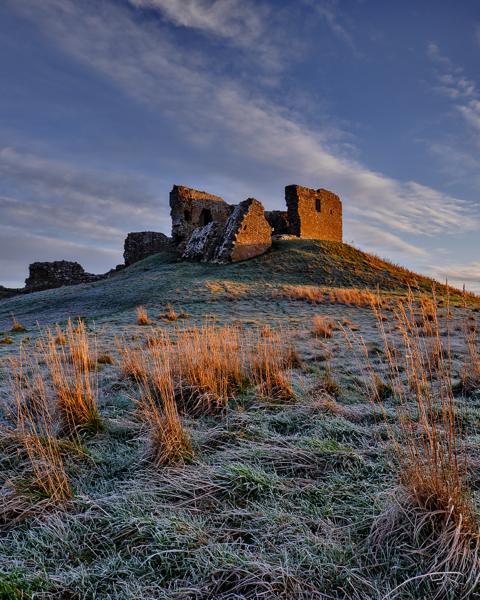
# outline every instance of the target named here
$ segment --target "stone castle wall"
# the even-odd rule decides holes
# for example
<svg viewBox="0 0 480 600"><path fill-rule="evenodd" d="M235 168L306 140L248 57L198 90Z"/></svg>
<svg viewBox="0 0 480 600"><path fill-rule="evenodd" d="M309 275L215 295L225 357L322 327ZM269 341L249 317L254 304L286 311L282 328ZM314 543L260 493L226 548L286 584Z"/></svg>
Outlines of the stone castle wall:
<svg viewBox="0 0 480 600"><path fill-rule="evenodd" d="M170 203L172 223L172 238L174 246L183 251L196 228L205 226L211 222L218 222L223 228L234 208L228 204L220 197L186 187L174 185L172 192L170 194Z"/></svg>
<svg viewBox="0 0 480 600"><path fill-rule="evenodd" d="M289 234L304 239L314 239L343 242L342 214L342 204L338 196L324 189L314 190L295 185L285 187L285 198L288 210Z"/></svg>
<svg viewBox="0 0 480 600"><path fill-rule="evenodd" d="M36 262L29 265L29 276L25 282L25 291L30 292L38 291L82 283L88 283L99 280L103 276L87 273L79 263L68 261L56 261L52 262Z"/></svg>
<svg viewBox="0 0 480 600"><path fill-rule="evenodd" d="M223 235L216 249L213 262L220 263L236 262L257 256L264 253L272 244L272 228L265 218L263 205L255 199L251 198L239 203L227 222Z"/></svg>
<svg viewBox="0 0 480 600"><path fill-rule="evenodd" d="M176 250L172 243L172 239L162 233L149 231L147 232L141 232L129 233L125 241L124 248L124 257L125 267L157 253Z"/></svg>
<svg viewBox="0 0 480 600"><path fill-rule="evenodd" d="M210 261L213 257L218 244L223 232L222 226L218 223L213 221L203 227L200 227L195 230L187 245L182 257L185 260L189 262L205 262Z"/></svg>
<svg viewBox="0 0 480 600"><path fill-rule="evenodd" d="M265 211L265 217L269 224L273 230L273 235L289 235L289 230L288 213L285 211L274 210L272 211Z"/></svg>

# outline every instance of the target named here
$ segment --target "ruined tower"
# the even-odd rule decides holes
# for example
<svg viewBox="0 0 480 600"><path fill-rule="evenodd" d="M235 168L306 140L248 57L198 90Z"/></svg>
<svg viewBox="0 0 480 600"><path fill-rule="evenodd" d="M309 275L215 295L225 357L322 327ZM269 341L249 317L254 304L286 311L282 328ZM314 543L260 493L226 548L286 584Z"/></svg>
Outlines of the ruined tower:
<svg viewBox="0 0 480 600"><path fill-rule="evenodd" d="M287 205L289 234L304 239L313 239L342 242L342 204L338 196L325 189L314 190L295 185L285 187L285 200Z"/></svg>
<svg viewBox="0 0 480 600"><path fill-rule="evenodd" d="M173 189L170 193L170 203L172 223L172 233L173 245L181 251L183 251L196 228L205 226L212 222L219 223L223 228L234 208L229 205L221 198L210 194L185 187L174 185Z"/></svg>

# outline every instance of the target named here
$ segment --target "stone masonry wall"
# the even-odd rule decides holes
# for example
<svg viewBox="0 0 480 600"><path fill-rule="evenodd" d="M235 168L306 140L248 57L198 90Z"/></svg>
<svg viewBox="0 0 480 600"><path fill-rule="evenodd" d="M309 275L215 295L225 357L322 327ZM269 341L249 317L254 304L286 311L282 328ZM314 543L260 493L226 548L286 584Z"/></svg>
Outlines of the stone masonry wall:
<svg viewBox="0 0 480 600"><path fill-rule="evenodd" d="M170 201L172 224L172 235L173 243L182 253L196 228L204 226L213 221L219 223L223 228L234 208L225 202L222 198L189 188L175 185L170 195Z"/></svg>
<svg viewBox="0 0 480 600"><path fill-rule="evenodd" d="M213 262L223 264L248 259L263 253L272 245L271 237L272 229L265 218L263 205L255 199L250 198L237 205L226 225L221 239L215 252Z"/></svg>
<svg viewBox="0 0 480 600"><path fill-rule="evenodd" d="M211 221L207 226L197 228L194 232L189 241L182 257L185 260L191 262L205 262L210 260L213 256L220 237L223 231L223 228L219 223Z"/></svg>
<svg viewBox="0 0 480 600"><path fill-rule="evenodd" d="M88 283L99 280L104 278L104 276L87 273L79 263L67 261L56 261L52 262L36 262L29 265L29 276L25 281L25 292L32 292L83 283Z"/></svg>
<svg viewBox="0 0 480 600"><path fill-rule="evenodd" d="M124 248L124 255L125 267L150 256L158 253L172 250L172 239L159 232L136 232L129 233L125 241Z"/></svg>
<svg viewBox="0 0 480 600"><path fill-rule="evenodd" d="M316 239L342 242L343 238L342 221L342 204L338 196L325 189L314 190L295 185L285 187L285 198L288 210L289 234L305 239Z"/></svg>
<svg viewBox="0 0 480 600"><path fill-rule="evenodd" d="M270 226L273 228L273 235L284 235L289 233L288 213L285 211L274 210L272 211L265 211L265 217Z"/></svg>

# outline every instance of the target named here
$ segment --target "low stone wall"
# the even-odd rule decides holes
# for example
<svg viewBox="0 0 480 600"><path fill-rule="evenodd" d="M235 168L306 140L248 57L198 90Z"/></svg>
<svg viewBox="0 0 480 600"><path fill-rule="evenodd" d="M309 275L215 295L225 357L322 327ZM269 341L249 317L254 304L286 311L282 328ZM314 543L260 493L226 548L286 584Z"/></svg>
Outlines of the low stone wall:
<svg viewBox="0 0 480 600"><path fill-rule="evenodd" d="M162 233L148 231L146 232L139 232L129 233L124 244L124 255L125 267L158 253L168 251L172 251L173 248L171 239Z"/></svg>
<svg viewBox="0 0 480 600"><path fill-rule="evenodd" d="M25 281L25 292L32 292L72 285L97 281L104 278L104 276L87 273L79 263L67 261L56 261L52 262L36 262L29 265L29 276Z"/></svg>
<svg viewBox="0 0 480 600"><path fill-rule="evenodd" d="M7 288L3 286L0 285L0 299L10 298L11 297L20 294L25 293L25 289L15 288Z"/></svg>

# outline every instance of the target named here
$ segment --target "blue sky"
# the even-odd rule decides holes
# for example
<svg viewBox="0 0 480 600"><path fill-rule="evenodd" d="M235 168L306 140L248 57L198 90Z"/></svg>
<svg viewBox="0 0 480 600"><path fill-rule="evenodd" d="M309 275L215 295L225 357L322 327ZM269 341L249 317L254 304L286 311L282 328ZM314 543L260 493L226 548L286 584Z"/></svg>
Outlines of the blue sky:
<svg viewBox="0 0 480 600"><path fill-rule="evenodd" d="M284 187L292 183L337 192L344 206L344 240L425 274L480 292L480 0L414 0L40 0L1 0L0 15L0 285L22 286L30 263L36 260L77 260L90 272L103 272L122 262L123 240L129 231L155 230L170 234L168 195L174 183L205 190L235 204L253 195L269 209L284 207Z"/></svg>

